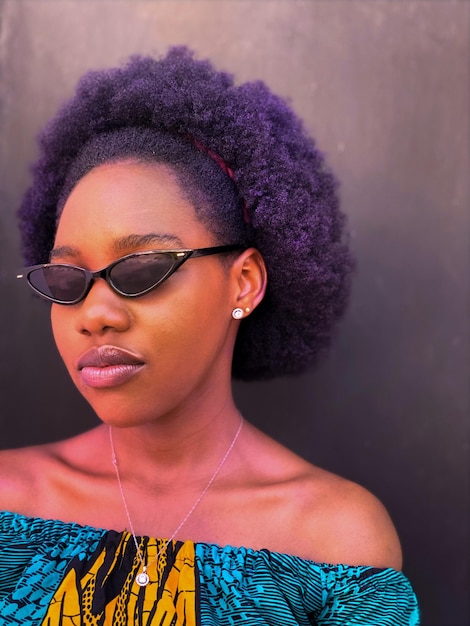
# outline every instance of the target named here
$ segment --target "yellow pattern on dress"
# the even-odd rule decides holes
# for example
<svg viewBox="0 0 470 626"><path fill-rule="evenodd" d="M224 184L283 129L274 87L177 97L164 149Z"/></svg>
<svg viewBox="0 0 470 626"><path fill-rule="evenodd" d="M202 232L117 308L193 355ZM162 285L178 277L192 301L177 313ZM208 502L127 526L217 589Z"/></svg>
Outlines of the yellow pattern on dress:
<svg viewBox="0 0 470 626"><path fill-rule="evenodd" d="M104 549L97 557L88 571L79 578L76 569L70 568L54 595L41 626L128 626L134 624L141 626L197 626L198 622L196 612L196 581L194 543L189 541L179 545L171 568L165 572L167 555L166 550L166 541L150 539L141 541L139 546L148 564L147 572L151 580L147 586L141 588L134 580L142 566L137 556L126 575L125 581L118 593L109 598L103 610L97 614L93 610L93 601L99 583L104 588L108 579L119 566L119 562L126 549L127 543L134 540L129 533L124 533L114 551L111 564L106 565L106 559L110 557ZM162 553L156 562L155 557L162 548ZM175 549L176 541L171 545Z"/></svg>

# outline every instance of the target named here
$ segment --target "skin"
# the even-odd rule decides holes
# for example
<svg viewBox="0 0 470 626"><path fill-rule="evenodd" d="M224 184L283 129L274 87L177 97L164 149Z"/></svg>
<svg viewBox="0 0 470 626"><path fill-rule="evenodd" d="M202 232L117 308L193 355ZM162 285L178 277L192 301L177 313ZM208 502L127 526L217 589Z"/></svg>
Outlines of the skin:
<svg viewBox="0 0 470 626"><path fill-rule="evenodd" d="M230 316L234 306L253 311L263 298L267 277L262 259L256 249L242 251L228 267L217 255L187 261L165 284L140 298L125 298L115 293L103 280L96 280L84 302L71 306L52 305L51 318L56 345L75 384L102 420L102 426L62 442L0 453L0 507L17 513L119 530L129 527L111 461L108 426L112 426L121 475L136 534L170 537L200 494L234 437L240 418L232 396L230 374L233 348L239 323ZM177 538L274 550L321 562L401 568L401 553L397 535L385 509L375 497L359 486L310 464L245 422L238 441L213 485L178 534ZM58 227L53 259L96 270L129 253L151 249L196 248L219 244L199 221L191 204L184 198L168 167L126 161L97 167L80 180L66 202ZM137 354L144 364L137 374L122 385L99 390L85 384L77 368L78 359L92 346L113 345ZM158 239L147 240L150 233Z"/></svg>

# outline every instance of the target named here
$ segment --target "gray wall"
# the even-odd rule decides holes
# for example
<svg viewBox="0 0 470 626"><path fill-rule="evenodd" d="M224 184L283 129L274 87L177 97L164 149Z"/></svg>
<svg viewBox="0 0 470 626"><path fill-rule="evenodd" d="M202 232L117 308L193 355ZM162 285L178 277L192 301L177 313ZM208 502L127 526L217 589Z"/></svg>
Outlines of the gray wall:
<svg viewBox="0 0 470 626"><path fill-rule="evenodd" d="M0 79L1 83L0 208L0 406L1 448L60 438L95 424L95 418L69 382L52 345L47 306L32 297L13 277L20 262L14 212L28 180L28 164L35 155L34 135L86 69L114 64L137 52L161 54L170 44L185 43L243 79L262 78L277 92L290 97L341 179L343 205L348 214L358 266L351 306L330 356L314 371L296 379L235 387L240 405L247 417L312 461L367 485L384 501L396 523L404 545L406 569L420 598L425 625L457 626L469 623L468 605L468 400L469 122L469 3L456 1L308 0L156 0L152 1L6 0L0 3Z"/></svg>

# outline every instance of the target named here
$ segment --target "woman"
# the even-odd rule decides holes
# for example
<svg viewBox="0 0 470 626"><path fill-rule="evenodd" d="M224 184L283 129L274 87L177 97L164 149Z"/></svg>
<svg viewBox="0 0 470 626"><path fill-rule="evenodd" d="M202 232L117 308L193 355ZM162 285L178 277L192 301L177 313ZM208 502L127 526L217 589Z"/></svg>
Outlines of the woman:
<svg viewBox="0 0 470 626"><path fill-rule="evenodd" d="M393 526L383 506L364 489L307 463L247 423L238 412L231 393L231 376L251 380L302 371L328 345L333 325L345 309L351 265L332 176L293 112L260 82L236 86L230 77L178 47L161 60L136 57L123 68L86 74L73 97L43 131L33 182L19 210L27 268L21 275L39 295L52 302L51 317L56 345L75 384L103 422L95 429L62 442L1 453L0 610L4 624L418 624L416 599L401 569L400 546Z"/></svg>

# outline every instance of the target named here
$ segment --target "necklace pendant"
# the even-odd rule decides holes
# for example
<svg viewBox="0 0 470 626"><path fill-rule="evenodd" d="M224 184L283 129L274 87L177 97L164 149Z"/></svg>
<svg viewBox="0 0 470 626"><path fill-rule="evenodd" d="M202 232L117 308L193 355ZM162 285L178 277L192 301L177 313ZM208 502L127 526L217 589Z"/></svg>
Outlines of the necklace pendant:
<svg viewBox="0 0 470 626"><path fill-rule="evenodd" d="M135 580L138 585L142 587L147 586L150 581L149 577L146 571L147 567L144 567L142 572L137 575Z"/></svg>

